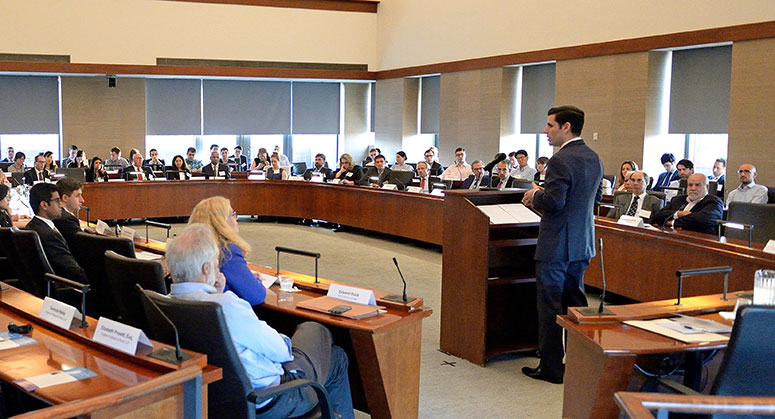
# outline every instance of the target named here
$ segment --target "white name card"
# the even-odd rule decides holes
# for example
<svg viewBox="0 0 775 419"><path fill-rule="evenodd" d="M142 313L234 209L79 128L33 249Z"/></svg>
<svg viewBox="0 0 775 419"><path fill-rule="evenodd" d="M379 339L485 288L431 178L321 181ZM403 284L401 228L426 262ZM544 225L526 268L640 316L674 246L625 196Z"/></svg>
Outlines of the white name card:
<svg viewBox="0 0 775 419"><path fill-rule="evenodd" d="M100 317L92 339L96 342L135 356L138 343L148 346L153 346L148 338L142 330L109 319L104 317Z"/></svg>
<svg viewBox="0 0 775 419"><path fill-rule="evenodd" d="M642 218L635 216L622 215L617 222L617 224L627 225L635 227L643 227L644 223Z"/></svg>
<svg viewBox="0 0 775 419"><path fill-rule="evenodd" d="M436 196L444 196L444 190L442 189L434 189L431 193L431 195Z"/></svg>
<svg viewBox="0 0 775 419"><path fill-rule="evenodd" d="M381 189L386 190L395 190L397 189L397 185L394 184L384 183Z"/></svg>
<svg viewBox="0 0 775 419"><path fill-rule="evenodd" d="M340 179L333 179L329 182L333 184L338 184L340 183Z"/></svg>
<svg viewBox="0 0 775 419"><path fill-rule="evenodd" d="M302 176L291 176L287 179L289 180L294 181L302 181L304 180Z"/></svg>
<svg viewBox="0 0 775 419"><path fill-rule="evenodd" d="M76 308L49 297L45 297L43 305L39 314L40 318L59 327L66 329L69 329L76 312Z"/></svg>
<svg viewBox="0 0 775 419"><path fill-rule="evenodd" d="M128 238L130 240L134 240L135 234L136 236L136 232L135 230L128 227L122 227L120 237L124 238Z"/></svg>
<svg viewBox="0 0 775 419"><path fill-rule="evenodd" d="M763 250L764 252L772 254L775 254L775 239L770 239L772 240L769 240Z"/></svg>
<svg viewBox="0 0 775 419"><path fill-rule="evenodd" d="M310 180L311 182L320 183L324 182L324 178L323 178L322 174L318 173L313 173Z"/></svg>
<svg viewBox="0 0 775 419"><path fill-rule="evenodd" d="M644 218L649 219L651 216L651 211L650 211L642 209L638 212L638 216Z"/></svg>
<svg viewBox="0 0 775 419"><path fill-rule="evenodd" d="M109 236L113 236L113 233L111 229L108 224L101 220L97 221L96 229L97 233L102 235Z"/></svg>
<svg viewBox="0 0 775 419"><path fill-rule="evenodd" d="M331 284L327 296L359 304L368 305L376 305L376 303L373 291L365 289L346 286L339 284Z"/></svg>
<svg viewBox="0 0 775 419"><path fill-rule="evenodd" d="M406 190L408 191L406 192L420 193L422 192L421 188L417 186L408 186Z"/></svg>

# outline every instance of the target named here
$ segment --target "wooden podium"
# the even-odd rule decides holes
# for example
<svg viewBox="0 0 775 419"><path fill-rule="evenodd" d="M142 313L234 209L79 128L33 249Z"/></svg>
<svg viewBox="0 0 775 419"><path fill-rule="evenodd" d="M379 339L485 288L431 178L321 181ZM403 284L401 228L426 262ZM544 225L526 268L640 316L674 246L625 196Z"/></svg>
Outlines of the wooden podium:
<svg viewBox="0 0 775 419"><path fill-rule="evenodd" d="M490 224L490 218L477 206L520 203L525 190L497 191L476 191L455 190L445 193L443 227L443 248L440 349L484 367L488 359L496 355L537 349L537 323L534 255L538 232L538 223Z"/></svg>

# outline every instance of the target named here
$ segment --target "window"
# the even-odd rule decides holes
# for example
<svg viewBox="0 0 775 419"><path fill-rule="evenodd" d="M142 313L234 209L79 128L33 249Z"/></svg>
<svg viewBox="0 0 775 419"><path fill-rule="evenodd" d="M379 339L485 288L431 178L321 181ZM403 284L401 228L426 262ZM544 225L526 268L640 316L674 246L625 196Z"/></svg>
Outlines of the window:
<svg viewBox="0 0 775 419"><path fill-rule="evenodd" d="M706 175L711 175L713 166L717 158L727 158L728 134L689 134L688 139L687 158L691 160L695 165L695 173L702 173Z"/></svg>
<svg viewBox="0 0 775 419"><path fill-rule="evenodd" d="M254 135L249 135L250 141L250 151L245 153L251 160L257 157L260 148L265 148L271 157L271 155L275 146L279 144L281 153L285 154L284 145L284 140L285 136L281 134L261 135Z"/></svg>
<svg viewBox="0 0 775 419"><path fill-rule="evenodd" d="M34 157L39 154L48 151L53 151L54 160L60 160L59 145L59 134L9 134L7 135L0 135L0 149L2 152L2 158L7 157L7 147L13 147L15 152L23 152L26 158L25 162L25 166L31 167L34 163Z"/></svg>
<svg viewBox="0 0 775 419"><path fill-rule="evenodd" d="M542 134L518 134L501 138L499 152L507 154L522 149L528 153L528 166L535 168L535 162L538 157L552 157L554 149L548 142L548 136Z"/></svg>
<svg viewBox="0 0 775 419"><path fill-rule="evenodd" d="M685 135L681 134L665 134L663 135L648 137L644 143L643 164L643 170L651 177L655 178L661 173L665 171L660 161L662 154L667 153L671 153L676 157L676 162L685 157Z"/></svg>
<svg viewBox="0 0 775 419"><path fill-rule="evenodd" d="M176 155L180 155L186 158L186 152L189 147L196 147L196 136L192 135L146 135L146 150L157 149L160 159L164 160L169 166L172 162L172 158ZM203 159L203 154L200 150L195 159L203 160L207 160L207 156Z"/></svg>
<svg viewBox="0 0 775 419"><path fill-rule="evenodd" d="M402 150L407 154L407 162L413 164L418 162L424 160L424 153L432 146L437 146L437 142L438 134L434 133L428 134L418 134L404 139L402 143ZM395 155L391 156L385 156L388 161L395 161Z"/></svg>

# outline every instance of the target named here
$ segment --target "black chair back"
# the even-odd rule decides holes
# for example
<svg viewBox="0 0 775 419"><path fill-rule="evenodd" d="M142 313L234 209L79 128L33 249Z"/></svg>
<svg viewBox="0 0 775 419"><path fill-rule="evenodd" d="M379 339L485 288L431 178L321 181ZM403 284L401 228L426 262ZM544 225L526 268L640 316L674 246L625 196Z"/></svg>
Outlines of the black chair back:
<svg viewBox="0 0 775 419"><path fill-rule="evenodd" d="M664 202L666 201L666 194L663 192L649 190L648 189L647 194L652 195L658 198Z"/></svg>
<svg viewBox="0 0 775 419"><path fill-rule="evenodd" d="M603 178L609 180L611 183L611 187L614 188L616 187L616 183L617 175L613 174L604 174Z"/></svg>
<svg viewBox="0 0 775 419"><path fill-rule="evenodd" d="M771 333L766 332L772 330L775 323L775 306L743 306L738 310L729 343L725 353L711 391L712 395L737 396L775 396L775 347L772 343Z"/></svg>
<svg viewBox="0 0 775 419"><path fill-rule="evenodd" d="M532 189L532 185L533 181L531 180L523 179L519 179L515 178L512 182L512 188Z"/></svg>
<svg viewBox="0 0 775 419"><path fill-rule="evenodd" d="M104 268L106 273L108 288L112 295L111 301L114 301L121 321L125 323L144 330L148 330L148 324L137 289L135 284L140 284L142 288L158 292L164 295L168 293L164 278L164 270L162 265L156 261L138 259L121 255L111 250L107 250L104 257Z"/></svg>
<svg viewBox="0 0 775 419"><path fill-rule="evenodd" d="M88 295L87 302L88 315L94 317L105 316L112 319L117 319L119 314L114 296L109 287L105 267L105 252L110 250L127 257L135 257L134 245L132 241L126 238L114 237L79 232L74 235L73 240L74 245L72 251L77 262L84 270L91 285L91 289Z"/></svg>
<svg viewBox="0 0 775 419"><path fill-rule="evenodd" d="M775 187L768 186L768 199L767 203L770 204L775 204Z"/></svg>
<svg viewBox="0 0 775 419"><path fill-rule="evenodd" d="M46 273L55 273L50 265L39 238L37 232L30 230L20 230L12 227L11 234L13 242L17 251L17 257L23 267L26 274L22 280L26 285L22 287L24 289L40 298L44 298L47 294L47 283L44 277Z"/></svg>
<svg viewBox="0 0 775 419"><path fill-rule="evenodd" d="M306 162L293 162L292 165L292 175L301 175L307 170L307 166Z"/></svg>
<svg viewBox="0 0 775 419"><path fill-rule="evenodd" d="M150 298L158 305L166 316L174 323L178 330L181 347L207 355L208 364L222 368L223 379L208 385L208 416L215 418L256 418L255 404L248 401L247 397L253 390L251 383L234 347L221 306L213 302L198 302L175 299L146 290L145 295L149 298L142 298L142 303L149 325L148 331L153 339L174 345L174 334L167 322L149 301Z"/></svg>
<svg viewBox="0 0 775 419"><path fill-rule="evenodd" d="M754 225L752 236L752 241L756 242L765 243L771 239L775 239L775 205L771 204L759 204L739 202L730 202L727 214L727 221ZM747 241L748 239L748 232L729 228L725 228L725 237Z"/></svg>
<svg viewBox="0 0 775 419"><path fill-rule="evenodd" d="M19 280L16 286L30 293L32 289L27 289L24 280L26 278L26 274L19 258L18 253L12 239L11 232L12 227L0 227L0 251L5 259L3 266L7 271L3 273L3 279L10 279L14 278Z"/></svg>

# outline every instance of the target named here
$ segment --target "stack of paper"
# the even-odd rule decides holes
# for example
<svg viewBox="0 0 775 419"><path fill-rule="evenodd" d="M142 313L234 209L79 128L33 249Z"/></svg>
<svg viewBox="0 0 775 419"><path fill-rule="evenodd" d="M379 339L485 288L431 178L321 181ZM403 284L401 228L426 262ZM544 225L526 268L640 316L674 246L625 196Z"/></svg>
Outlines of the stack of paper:
<svg viewBox="0 0 775 419"><path fill-rule="evenodd" d="M536 224L540 223L541 217L522 204L516 203L511 204L481 205L477 207L489 217L491 224Z"/></svg>

